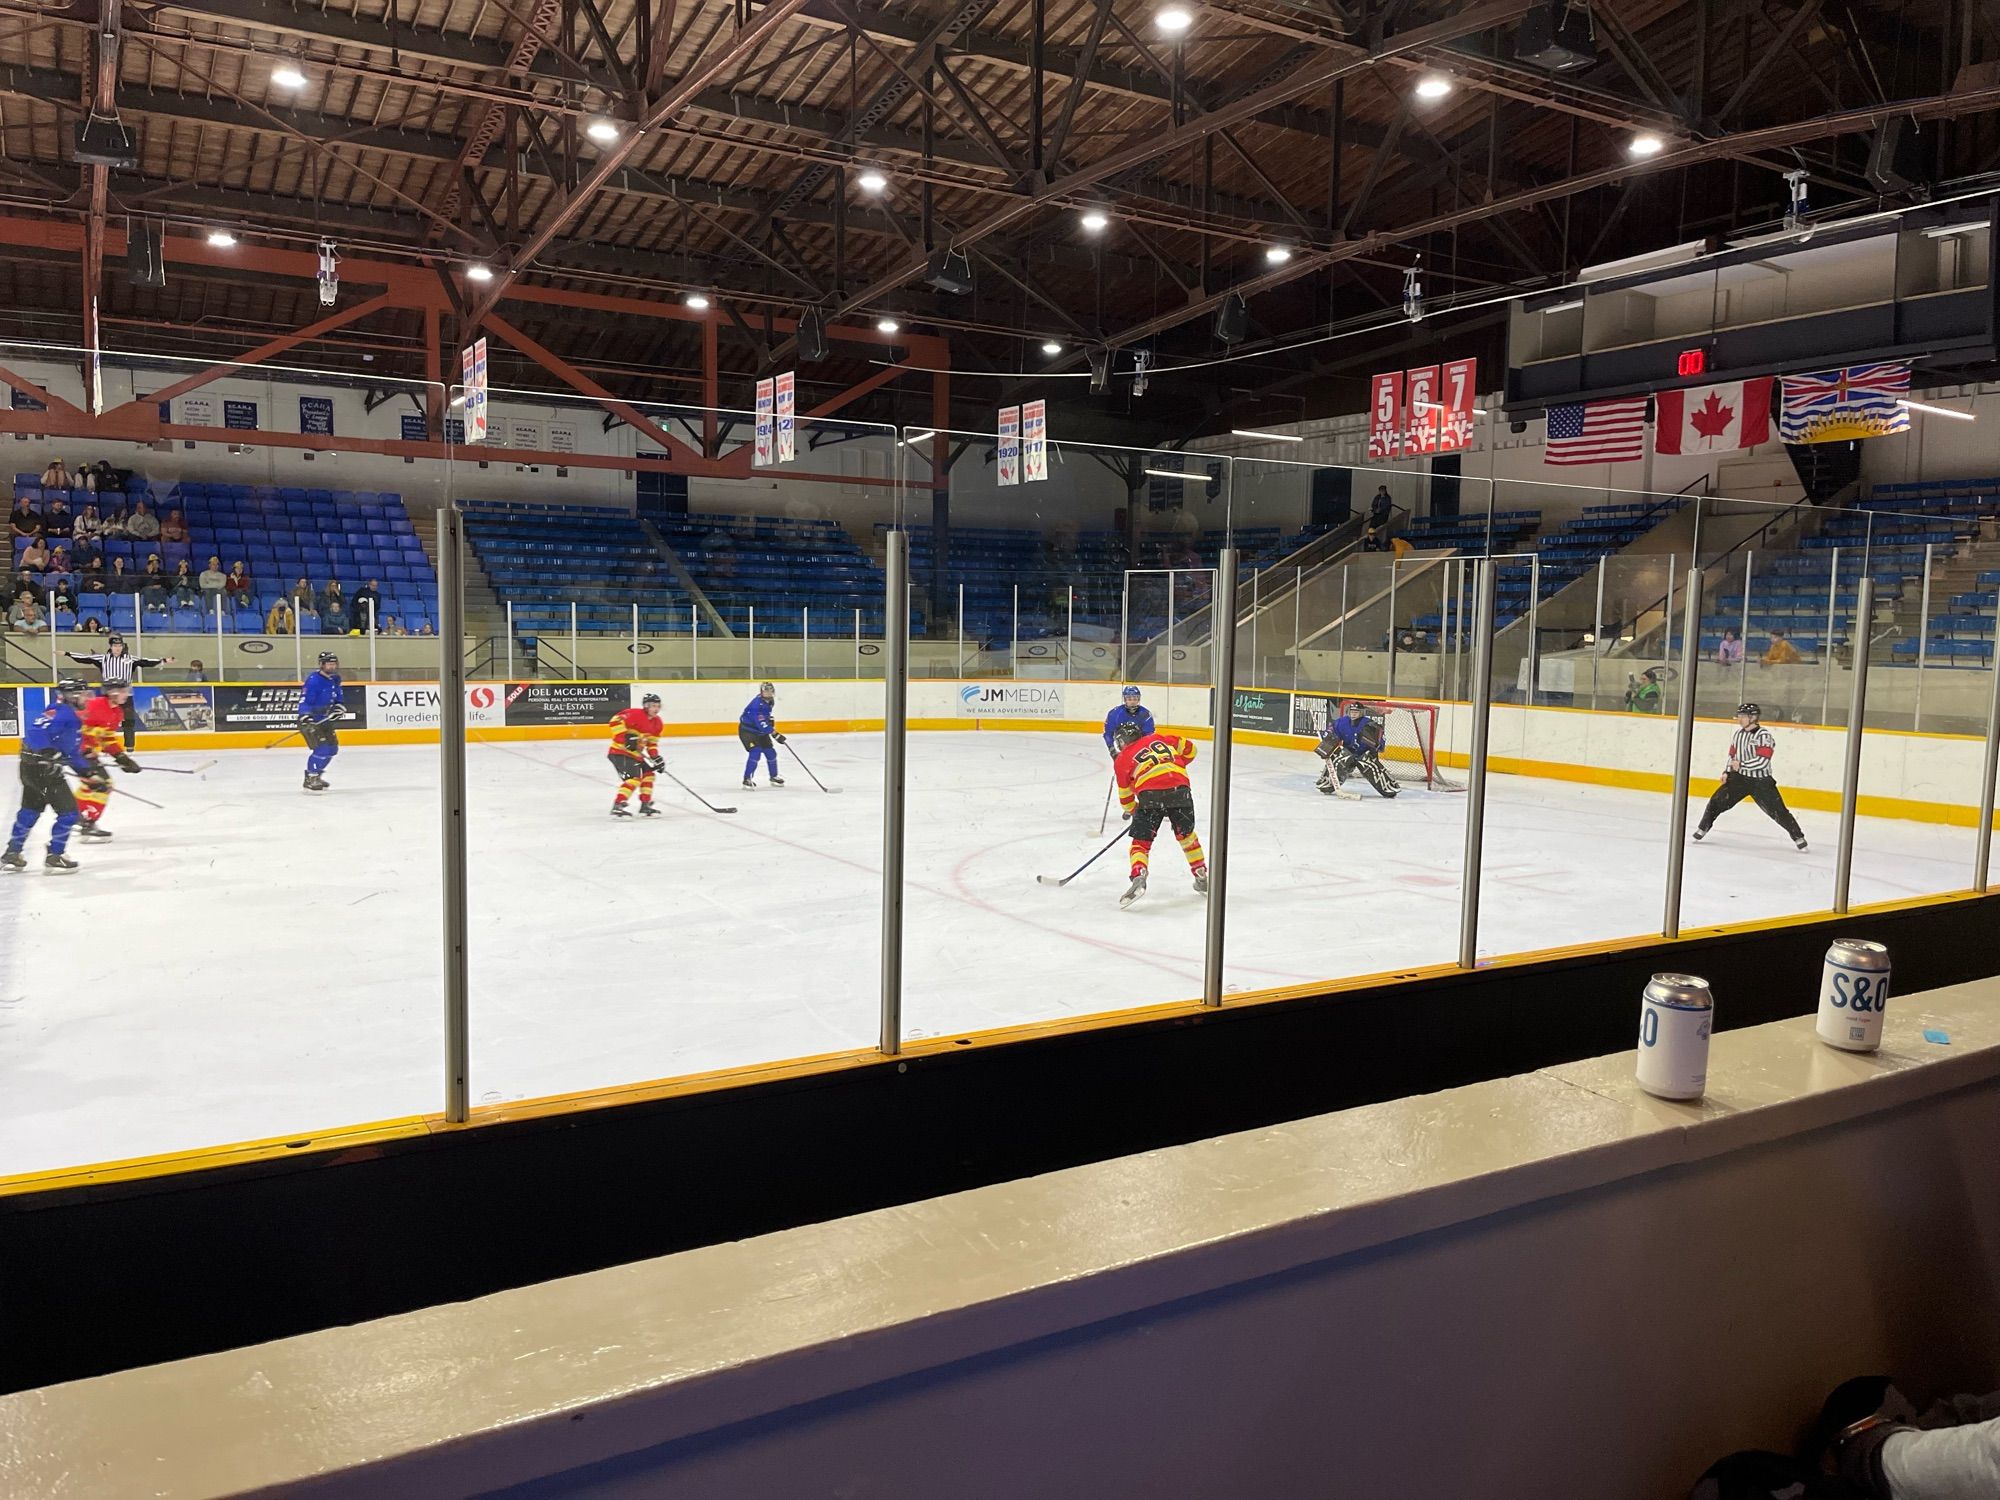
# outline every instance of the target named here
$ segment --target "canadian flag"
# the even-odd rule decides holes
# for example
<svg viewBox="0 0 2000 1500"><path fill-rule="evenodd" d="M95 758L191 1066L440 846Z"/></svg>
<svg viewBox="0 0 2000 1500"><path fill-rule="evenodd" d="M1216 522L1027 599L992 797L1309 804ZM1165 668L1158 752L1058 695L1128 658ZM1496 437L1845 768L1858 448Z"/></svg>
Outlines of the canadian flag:
<svg viewBox="0 0 2000 1500"><path fill-rule="evenodd" d="M1663 391L1656 396L1656 452L1664 454L1700 454L1752 447L1770 439L1772 380L1760 379Z"/></svg>

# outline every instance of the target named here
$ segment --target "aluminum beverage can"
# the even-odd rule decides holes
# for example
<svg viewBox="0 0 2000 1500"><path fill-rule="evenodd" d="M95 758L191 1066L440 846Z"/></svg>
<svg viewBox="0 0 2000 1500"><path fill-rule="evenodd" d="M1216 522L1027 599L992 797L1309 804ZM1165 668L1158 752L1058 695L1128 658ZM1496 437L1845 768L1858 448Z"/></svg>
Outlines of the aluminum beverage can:
<svg viewBox="0 0 2000 1500"><path fill-rule="evenodd" d="M1698 1098L1704 1093L1713 1014L1713 999L1707 980L1689 974L1655 974L1643 991L1636 1074L1638 1084L1646 1092L1665 1099L1686 1100Z"/></svg>
<svg viewBox="0 0 2000 1500"><path fill-rule="evenodd" d="M1817 1037L1833 1047L1856 1052L1874 1051L1880 1046L1886 1005L1891 987L1891 958L1885 946L1869 940L1841 939L1833 941L1824 959L1816 1026Z"/></svg>

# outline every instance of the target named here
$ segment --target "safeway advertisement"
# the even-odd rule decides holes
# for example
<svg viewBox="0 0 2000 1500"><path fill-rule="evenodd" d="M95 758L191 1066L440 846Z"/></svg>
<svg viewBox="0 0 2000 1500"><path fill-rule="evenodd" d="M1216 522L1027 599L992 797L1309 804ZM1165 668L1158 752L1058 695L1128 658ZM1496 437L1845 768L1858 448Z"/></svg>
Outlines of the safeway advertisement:
<svg viewBox="0 0 2000 1500"><path fill-rule="evenodd" d="M441 725L441 693L437 684L399 684L370 684L368 718L371 728L437 730ZM505 722L505 691L497 684L480 684L467 687L465 721L468 728L498 727Z"/></svg>

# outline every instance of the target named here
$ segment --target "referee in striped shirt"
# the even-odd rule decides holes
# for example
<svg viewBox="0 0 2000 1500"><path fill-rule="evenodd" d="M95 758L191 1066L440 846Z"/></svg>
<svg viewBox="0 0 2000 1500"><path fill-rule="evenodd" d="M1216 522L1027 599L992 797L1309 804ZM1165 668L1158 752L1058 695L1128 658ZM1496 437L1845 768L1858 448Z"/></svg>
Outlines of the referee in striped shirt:
<svg viewBox="0 0 2000 1500"><path fill-rule="evenodd" d="M1760 721L1760 706L1752 702L1741 703L1736 712L1737 729L1732 737L1723 782L1713 794L1692 837L1698 842L1707 835L1717 817L1749 798L1790 836L1797 849L1804 852L1809 844L1781 795L1771 769L1776 737Z"/></svg>
<svg viewBox="0 0 2000 1500"><path fill-rule="evenodd" d="M136 670L174 664L174 657L140 658L129 655L123 635L113 634L106 639L106 650L102 653L64 653L70 661L95 667L104 686L134 685ZM125 703L122 729L124 742L128 752L134 748L139 721L133 698L129 697Z"/></svg>

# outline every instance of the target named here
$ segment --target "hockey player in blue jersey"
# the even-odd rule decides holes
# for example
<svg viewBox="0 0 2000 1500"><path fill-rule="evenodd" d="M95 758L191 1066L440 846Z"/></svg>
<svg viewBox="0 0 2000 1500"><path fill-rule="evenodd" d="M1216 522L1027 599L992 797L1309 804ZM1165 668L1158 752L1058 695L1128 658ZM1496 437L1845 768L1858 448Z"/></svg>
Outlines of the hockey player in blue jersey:
<svg viewBox="0 0 2000 1500"><path fill-rule="evenodd" d="M1155 721L1149 710L1142 706L1140 689L1134 684L1123 687L1121 705L1112 709L1106 716L1103 737L1108 751L1115 759L1119 749L1117 736L1120 728L1128 724L1137 726L1142 737L1150 739L1156 732Z"/></svg>
<svg viewBox="0 0 2000 1500"><path fill-rule="evenodd" d="M56 813L43 865L48 873L65 873L79 867L65 852L69 835L79 819L79 807L64 772L73 771L94 790L109 790L111 780L100 763L85 753L82 743L82 723L78 708L88 690L82 681L66 677L57 683L51 703L25 726L19 760L23 796L0 865L17 872L26 868L23 845L44 809Z"/></svg>
<svg viewBox="0 0 2000 1500"><path fill-rule="evenodd" d="M298 708L299 731L310 750L303 785L304 791L321 792L330 789L322 774L340 749L334 725L349 716L344 704L338 657L332 651L320 652L316 671L307 677Z"/></svg>
<svg viewBox="0 0 2000 1500"><path fill-rule="evenodd" d="M739 719L739 740L748 753L742 785L746 789L753 789L755 772L761 755L766 762L769 785L782 787L785 783L779 775L774 744L786 743L786 736L777 731L774 718L775 686L767 681L760 684L758 694L750 700Z"/></svg>
<svg viewBox="0 0 2000 1500"><path fill-rule="evenodd" d="M1378 758L1387 735L1383 718L1357 701L1343 702L1339 715L1331 719L1314 752L1325 762L1316 787L1324 794L1354 801L1359 795L1344 789L1345 779L1357 769L1382 798L1395 798L1400 788Z"/></svg>

